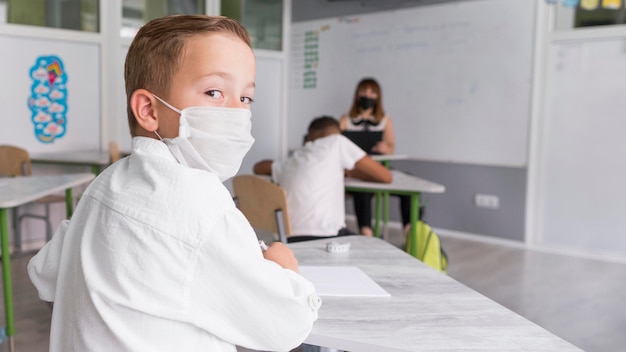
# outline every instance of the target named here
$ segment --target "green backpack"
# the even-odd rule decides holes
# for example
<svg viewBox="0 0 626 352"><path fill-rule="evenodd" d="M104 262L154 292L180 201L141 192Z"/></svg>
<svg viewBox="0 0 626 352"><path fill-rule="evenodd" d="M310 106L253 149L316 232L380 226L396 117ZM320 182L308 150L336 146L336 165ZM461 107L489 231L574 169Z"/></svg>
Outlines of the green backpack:
<svg viewBox="0 0 626 352"><path fill-rule="evenodd" d="M418 239L417 248L417 253L416 257L423 262L431 267L444 273L446 273L448 265L448 256L441 246L439 237L428 224L420 220L418 222L417 235ZM411 243L411 236L406 236L406 251L410 253Z"/></svg>

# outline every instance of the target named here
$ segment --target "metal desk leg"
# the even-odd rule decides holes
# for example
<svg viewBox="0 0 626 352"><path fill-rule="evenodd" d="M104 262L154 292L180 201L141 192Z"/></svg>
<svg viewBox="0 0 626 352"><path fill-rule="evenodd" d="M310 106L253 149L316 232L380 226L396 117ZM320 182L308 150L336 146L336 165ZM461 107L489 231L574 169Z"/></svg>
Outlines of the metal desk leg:
<svg viewBox="0 0 626 352"><path fill-rule="evenodd" d="M14 340L15 330L13 304L12 283L10 261L10 257L8 235L8 230L7 209L3 208L0 211L0 240L2 259L3 286L4 290L5 311L6 327L6 334L8 338L9 345L9 349L11 352L15 351L15 344Z"/></svg>
<svg viewBox="0 0 626 352"><path fill-rule="evenodd" d="M389 192L383 192L383 236L382 234L383 239L388 240L388 236L389 212L389 202L390 196Z"/></svg>

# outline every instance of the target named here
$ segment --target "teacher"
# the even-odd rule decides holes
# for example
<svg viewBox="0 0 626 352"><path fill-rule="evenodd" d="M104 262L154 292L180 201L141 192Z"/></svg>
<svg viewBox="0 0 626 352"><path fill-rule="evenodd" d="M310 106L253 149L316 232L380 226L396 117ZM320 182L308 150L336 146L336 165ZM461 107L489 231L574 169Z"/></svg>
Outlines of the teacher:
<svg viewBox="0 0 626 352"><path fill-rule="evenodd" d="M377 81L372 78L364 78L358 84L355 91L352 104L348 114L343 115L340 119L340 127L342 131L382 131L382 139L373 146L372 150L366 151L369 154L393 154L395 149L395 140L392 120L390 116L384 112L382 101L382 91ZM371 223L372 204L372 198L373 194L368 192L352 192L353 197L356 217L360 233L367 236L372 236L373 234ZM404 226L404 231L406 234L410 226L410 197L406 196L400 196L402 221Z"/></svg>

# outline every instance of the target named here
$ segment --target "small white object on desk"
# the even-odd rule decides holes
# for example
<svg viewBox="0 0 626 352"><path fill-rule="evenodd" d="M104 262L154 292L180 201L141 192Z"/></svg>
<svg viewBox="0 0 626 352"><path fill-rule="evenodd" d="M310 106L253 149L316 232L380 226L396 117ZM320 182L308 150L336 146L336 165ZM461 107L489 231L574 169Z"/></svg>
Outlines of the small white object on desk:
<svg viewBox="0 0 626 352"><path fill-rule="evenodd" d="M350 249L350 243L348 242L344 242L344 243L332 241L333 242L328 242L326 245L326 251L333 253L345 253L349 251Z"/></svg>

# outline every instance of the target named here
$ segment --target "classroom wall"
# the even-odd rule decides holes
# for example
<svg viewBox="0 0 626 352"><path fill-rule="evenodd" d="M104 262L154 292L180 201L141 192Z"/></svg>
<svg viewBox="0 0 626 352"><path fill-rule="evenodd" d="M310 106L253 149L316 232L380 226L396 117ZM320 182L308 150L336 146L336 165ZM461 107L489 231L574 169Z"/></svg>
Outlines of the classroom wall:
<svg viewBox="0 0 626 352"><path fill-rule="evenodd" d="M395 168L446 185L445 194L425 195L426 209L425 219L434 227L464 233L485 235L490 237L524 241L525 204L527 177L525 162L505 166L430 160L414 160L392 163ZM323 0L300 0L293 2L292 18L294 23L330 17L352 15L383 11L393 8L427 6L451 1L410 2L368 1L331 2ZM302 128L312 116L305 111L299 112L293 102L293 92L290 99L289 134L297 136L303 133ZM477 207L474 203L475 194L487 194L499 197L499 209ZM398 222L400 218L396 200L392 200L391 211L391 219ZM349 86L347 95L351 97L356 82L338 83ZM388 95L385 98L387 111L394 111ZM531 117L524 115L521 123L527 125ZM395 130L402 130L403 126L395 120ZM416 121L419 121L420 106L416 106ZM347 212L353 212L351 202L347 201ZM327 113L339 115L346 111L339 110ZM525 150L527 141L523 140L519 147ZM401 152L411 155L410 146ZM451 138L447 143L453 144L458 141ZM406 145L406 141L396 141L400 145ZM389 92L383 84L383 94ZM290 147L295 147L294 142L290 140ZM376 77L381 81L385 81L385 77ZM347 110L349 103L349 98L345 103ZM529 67L531 63L530 56L528 62ZM526 99L525 104L531 105Z"/></svg>

